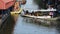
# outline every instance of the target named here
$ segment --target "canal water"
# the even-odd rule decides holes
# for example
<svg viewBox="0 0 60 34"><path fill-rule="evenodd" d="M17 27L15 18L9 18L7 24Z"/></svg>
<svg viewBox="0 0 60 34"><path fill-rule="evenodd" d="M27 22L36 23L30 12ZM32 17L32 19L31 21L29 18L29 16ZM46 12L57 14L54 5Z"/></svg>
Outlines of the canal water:
<svg viewBox="0 0 60 34"><path fill-rule="evenodd" d="M14 19L17 16L13 17L13 16L9 16L5 23L4 26L0 28L0 34L60 34L60 24L59 21L56 22L58 24L55 27L52 27L52 26L43 26L38 23L38 24L37 23L34 23L35 22L28 18L22 17L20 15L18 15L17 20ZM35 9L38 9L39 7L38 4L35 4L34 0L27 0L27 3L24 5L21 6L21 8L23 8L23 9L35 10ZM34 20L34 19L33 19Z"/></svg>

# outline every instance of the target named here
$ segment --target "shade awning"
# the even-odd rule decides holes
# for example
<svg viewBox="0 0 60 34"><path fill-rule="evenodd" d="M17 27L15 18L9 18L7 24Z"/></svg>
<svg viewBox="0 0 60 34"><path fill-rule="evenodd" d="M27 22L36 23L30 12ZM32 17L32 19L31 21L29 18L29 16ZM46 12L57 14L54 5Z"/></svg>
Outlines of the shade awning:
<svg viewBox="0 0 60 34"><path fill-rule="evenodd" d="M13 5L14 5L14 4L16 0L0 0L0 9L7 9Z"/></svg>

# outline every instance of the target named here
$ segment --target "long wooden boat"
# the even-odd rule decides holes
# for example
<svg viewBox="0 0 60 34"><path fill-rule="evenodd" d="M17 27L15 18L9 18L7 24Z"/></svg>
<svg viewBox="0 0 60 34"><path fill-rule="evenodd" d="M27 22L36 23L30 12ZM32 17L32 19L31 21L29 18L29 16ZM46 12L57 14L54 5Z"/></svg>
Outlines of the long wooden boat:
<svg viewBox="0 0 60 34"><path fill-rule="evenodd" d="M58 18L60 17L56 17L50 18L52 17L48 15L46 16L47 15L40 16L30 15L28 14L24 15L26 14L20 16L31 18L39 19L44 20L51 20L49 21L54 20L60 19ZM51 9L53 10L49 9L48 9L46 10L32 10L35 12L39 11L42 12L48 12L52 11L55 12L57 10L55 9Z"/></svg>
<svg viewBox="0 0 60 34"><path fill-rule="evenodd" d="M52 18L49 16L37 16L25 15L21 15L24 17L32 18L44 20L56 20L60 18L58 17Z"/></svg>

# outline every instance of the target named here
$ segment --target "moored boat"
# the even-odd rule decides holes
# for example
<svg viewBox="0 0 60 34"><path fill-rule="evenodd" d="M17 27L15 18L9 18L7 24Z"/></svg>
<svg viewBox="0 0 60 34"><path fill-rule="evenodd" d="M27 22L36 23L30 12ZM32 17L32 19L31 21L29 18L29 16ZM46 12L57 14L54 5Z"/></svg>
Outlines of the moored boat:
<svg viewBox="0 0 60 34"><path fill-rule="evenodd" d="M55 15L57 11L56 9L41 9L41 10L32 10L33 12L31 13L26 11L25 12L27 12L27 13L20 16L23 16L23 17L28 17L28 18L42 19L42 20L56 20L60 18ZM50 13L53 15L50 15ZM52 12L52 13L51 13Z"/></svg>

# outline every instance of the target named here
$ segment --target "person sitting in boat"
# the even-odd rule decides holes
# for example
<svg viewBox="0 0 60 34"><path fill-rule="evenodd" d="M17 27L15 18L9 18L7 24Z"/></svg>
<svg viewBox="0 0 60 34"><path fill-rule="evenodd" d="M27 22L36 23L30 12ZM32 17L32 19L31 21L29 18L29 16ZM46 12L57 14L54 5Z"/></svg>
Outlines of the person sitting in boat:
<svg viewBox="0 0 60 34"><path fill-rule="evenodd" d="M34 15L34 11L32 11L31 15Z"/></svg>
<svg viewBox="0 0 60 34"><path fill-rule="evenodd" d="M29 14L29 13L27 9L25 14Z"/></svg>
<svg viewBox="0 0 60 34"><path fill-rule="evenodd" d="M25 15L31 15L31 14L28 10L24 10L24 8L22 13Z"/></svg>
<svg viewBox="0 0 60 34"><path fill-rule="evenodd" d="M53 18L53 14L52 10L49 14L51 17L52 18Z"/></svg>

